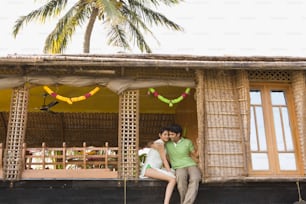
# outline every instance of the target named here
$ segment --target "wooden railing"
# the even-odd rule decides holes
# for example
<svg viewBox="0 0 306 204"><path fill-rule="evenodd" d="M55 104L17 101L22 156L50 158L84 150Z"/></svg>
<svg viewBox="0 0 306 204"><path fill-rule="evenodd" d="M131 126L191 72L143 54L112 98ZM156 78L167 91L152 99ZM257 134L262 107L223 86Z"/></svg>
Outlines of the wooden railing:
<svg viewBox="0 0 306 204"><path fill-rule="evenodd" d="M37 170L38 169L87 169L102 168L109 169L116 172L118 165L118 147L109 147L107 142L104 147L100 147L86 146L86 143L83 143L83 147L66 147L66 144L64 142L62 147L47 147L45 143L42 143L42 147L36 148L27 148L25 143L23 146L23 156L25 163L25 169Z"/></svg>
<svg viewBox="0 0 306 204"><path fill-rule="evenodd" d="M44 142L41 147L35 148L27 148L25 143L23 146L23 153L24 169L22 172L21 179L46 179L50 178L55 179L70 178L74 179L93 178L118 178L118 147L109 147L107 142L104 147L99 147L87 146L84 142L82 147L66 147L66 143L63 143L62 147L48 147ZM0 178L2 178L3 166L3 147L1 142L0 144Z"/></svg>

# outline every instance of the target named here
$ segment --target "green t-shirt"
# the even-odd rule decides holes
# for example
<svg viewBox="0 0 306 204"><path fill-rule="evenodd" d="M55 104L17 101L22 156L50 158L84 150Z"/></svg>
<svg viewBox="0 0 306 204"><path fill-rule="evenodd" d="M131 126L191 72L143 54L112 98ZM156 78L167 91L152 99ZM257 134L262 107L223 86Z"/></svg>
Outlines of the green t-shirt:
<svg viewBox="0 0 306 204"><path fill-rule="evenodd" d="M182 168L191 166L195 166L197 165L195 161L190 157L190 152L194 151L194 147L191 140L185 138L181 138L177 143L170 141L166 143L166 148L168 156L169 156L171 165L173 169Z"/></svg>

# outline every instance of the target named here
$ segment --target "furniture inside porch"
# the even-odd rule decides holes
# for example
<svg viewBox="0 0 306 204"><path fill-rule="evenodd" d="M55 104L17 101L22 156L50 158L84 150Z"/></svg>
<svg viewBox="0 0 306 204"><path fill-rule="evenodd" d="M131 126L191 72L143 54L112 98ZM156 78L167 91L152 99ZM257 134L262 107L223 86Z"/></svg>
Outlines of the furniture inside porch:
<svg viewBox="0 0 306 204"><path fill-rule="evenodd" d="M67 147L64 142L61 147L48 147L46 143L42 143L41 147L27 147L25 143L23 145L23 150L22 159L24 162L24 167L21 176L23 180L30 179L101 179L118 178L118 147L109 147L107 142L103 147L86 146L84 141L83 146L77 147ZM1 178L2 176L2 161L3 157L0 155L1 166L0 164ZM3 145L0 143L0 153L3 154Z"/></svg>

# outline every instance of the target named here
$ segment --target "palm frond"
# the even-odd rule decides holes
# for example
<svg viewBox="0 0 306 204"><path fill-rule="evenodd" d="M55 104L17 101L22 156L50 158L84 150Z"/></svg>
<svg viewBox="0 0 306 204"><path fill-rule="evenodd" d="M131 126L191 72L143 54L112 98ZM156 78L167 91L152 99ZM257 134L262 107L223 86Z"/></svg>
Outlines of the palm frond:
<svg viewBox="0 0 306 204"><path fill-rule="evenodd" d="M138 3L140 2L134 1L133 0L134 8L137 10L135 10L144 20L144 22L148 22L151 25L160 25L165 26L171 29L179 31L182 31L183 29L181 26L172 21L162 14L151 9L147 7L143 4Z"/></svg>
<svg viewBox="0 0 306 204"><path fill-rule="evenodd" d="M130 21L129 22L128 20L129 32L134 40L135 40L138 48L143 52L151 53L152 51L150 47L147 43L143 35L137 27Z"/></svg>
<svg viewBox="0 0 306 204"><path fill-rule="evenodd" d="M121 11L126 18L126 23L127 32L131 37L134 41L138 48L143 52L148 52L148 53L152 52L143 34L149 34L158 41L155 37L151 30L150 31L149 25L160 25L177 30L182 30L182 28L177 24L173 22L160 13L156 12L151 9L147 7L148 2L141 4L142 1L133 0L129 0L129 3L133 4L132 6L129 4L124 4Z"/></svg>
<svg viewBox="0 0 306 204"><path fill-rule="evenodd" d="M103 14L107 20L109 22L114 25L118 25L124 18L119 10L121 3L114 0L97 0L95 1L96 5L94 6L99 9L100 13L104 13Z"/></svg>
<svg viewBox="0 0 306 204"><path fill-rule="evenodd" d="M168 6L172 5L177 4L183 1L184 0L160 0L158 1ZM153 1L157 1L155 0L150 0Z"/></svg>
<svg viewBox="0 0 306 204"><path fill-rule="evenodd" d="M177 4L183 1L184 0L128 0L128 2L131 6L134 2L137 2L143 5L148 5L146 6L153 5L156 7L159 6L162 2L165 5L169 6L172 5Z"/></svg>
<svg viewBox="0 0 306 204"><path fill-rule="evenodd" d="M107 35L108 40L107 43L112 46L122 47L126 50L130 50L130 46L126 37L124 28L118 25L111 25L110 30Z"/></svg>
<svg viewBox="0 0 306 204"><path fill-rule="evenodd" d="M76 27L81 26L87 17L88 19L88 12L91 11L87 9L88 5L84 4L84 2L80 1L79 1L62 17L56 25L54 30L49 34L45 42L44 51L46 53L62 53L67 46L68 41L70 40L75 31Z"/></svg>
<svg viewBox="0 0 306 204"><path fill-rule="evenodd" d="M49 17L51 17L58 16L65 7L67 5L67 1L69 0L50 0L48 3L42 6L38 9L31 12L27 15L25 16L21 16L21 17L17 19L13 27L13 36L16 37L23 25L28 23L34 20L37 20L41 22L41 23L45 23L45 20Z"/></svg>
<svg viewBox="0 0 306 204"><path fill-rule="evenodd" d="M131 23L138 29L142 29L143 32L148 33L153 36L153 34L149 27L148 27L139 15L138 13L133 10L129 9L127 6L123 6L121 11L126 18L126 23L131 24Z"/></svg>

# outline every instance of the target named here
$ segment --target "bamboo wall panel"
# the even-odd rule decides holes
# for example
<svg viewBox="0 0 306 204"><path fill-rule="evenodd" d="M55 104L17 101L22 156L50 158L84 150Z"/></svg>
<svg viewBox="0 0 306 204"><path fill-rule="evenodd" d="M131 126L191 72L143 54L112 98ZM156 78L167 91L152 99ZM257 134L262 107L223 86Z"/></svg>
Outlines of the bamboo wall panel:
<svg viewBox="0 0 306 204"><path fill-rule="evenodd" d="M29 147L35 147L40 146L42 142L46 142L50 146L61 146L62 142L66 142L67 146L78 146L85 142L89 145L96 146L100 146L107 142L113 146L117 146L118 122L118 114L114 113L58 113L54 114L48 113L39 112L35 113L29 113L27 127L26 142Z"/></svg>
<svg viewBox="0 0 306 204"><path fill-rule="evenodd" d="M232 139L230 140L236 141L240 141L241 139L240 133L240 129L238 128L226 128L214 127L210 127L207 131L206 139L209 140L220 140L220 141L224 139L224 135L228 135L226 136Z"/></svg>
<svg viewBox="0 0 306 204"><path fill-rule="evenodd" d="M245 157L245 172L247 175L248 169L248 160L250 159L250 155L248 154L249 150L249 146L250 124L250 98L249 94L250 88L248 75L247 71L243 70L238 70L236 76L236 83L238 102L239 100L240 119L242 127L243 141L244 142L242 146L244 147L243 151L246 152Z"/></svg>
<svg viewBox="0 0 306 204"><path fill-rule="evenodd" d="M26 132L25 143L26 143L28 147L36 147L40 146L44 142L51 146L61 146L62 142L63 142L62 127L62 122L60 114L55 114L40 112L36 113L28 113L28 118Z"/></svg>
<svg viewBox="0 0 306 204"><path fill-rule="evenodd" d="M237 72L236 82L238 93L238 99L240 107L240 114L242 119L242 123L245 140L248 140L250 130L250 113L249 109L250 105L249 99L250 101L249 92L250 89L248 75L247 71L241 70Z"/></svg>
<svg viewBox="0 0 306 204"><path fill-rule="evenodd" d="M205 128L205 161L206 179L216 179L224 177L240 177L245 175L245 155L241 121L240 110L237 94L236 95L237 90L235 82L235 72L225 71L206 71L204 75L205 115L206 119Z"/></svg>
<svg viewBox="0 0 306 204"><path fill-rule="evenodd" d="M305 90L306 80L305 75L303 71L296 71L292 73L292 87L294 99L295 108L295 112L297 120L297 126L299 137L300 150L303 163L304 172L306 172L305 151L305 140L306 136L305 129L306 122L305 117L306 109L304 108L306 104L305 103L306 96Z"/></svg>
<svg viewBox="0 0 306 204"><path fill-rule="evenodd" d="M64 124L63 125L64 130L63 132L65 140L68 145L76 145L76 143L86 142L89 146L100 146L108 142L112 146L118 146L117 137L118 129L118 114L114 113L72 113L70 114L64 114L63 117Z"/></svg>

